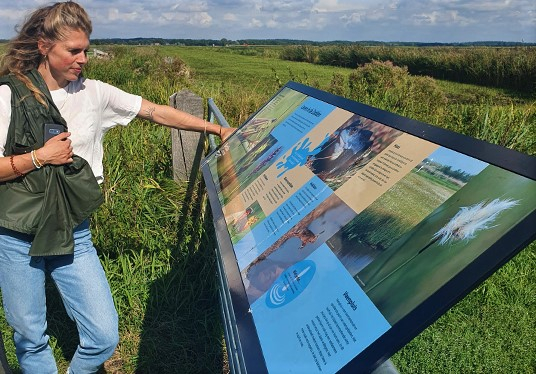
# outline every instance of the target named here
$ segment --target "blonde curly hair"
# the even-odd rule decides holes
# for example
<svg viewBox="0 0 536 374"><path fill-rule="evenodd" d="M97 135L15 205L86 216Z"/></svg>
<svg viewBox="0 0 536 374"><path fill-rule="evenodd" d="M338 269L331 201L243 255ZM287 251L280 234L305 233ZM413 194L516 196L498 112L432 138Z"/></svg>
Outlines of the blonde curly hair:
<svg viewBox="0 0 536 374"><path fill-rule="evenodd" d="M38 46L38 41L44 41L51 44L61 40L65 40L67 33L73 30L79 30L83 32L89 37L92 31L92 26L90 18L82 6L72 1L60 2L39 8L30 14L14 38L8 44L7 51L2 58L0 64L0 76L13 74L27 86L39 102L46 105L43 94L37 89L25 75L29 70L36 69L43 61L45 56L40 53Z"/></svg>

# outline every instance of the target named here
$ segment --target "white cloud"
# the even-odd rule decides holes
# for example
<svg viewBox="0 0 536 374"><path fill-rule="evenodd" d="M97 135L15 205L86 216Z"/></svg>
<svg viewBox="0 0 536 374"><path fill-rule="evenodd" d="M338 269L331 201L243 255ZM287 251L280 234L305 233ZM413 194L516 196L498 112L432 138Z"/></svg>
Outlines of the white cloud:
<svg viewBox="0 0 536 374"><path fill-rule="evenodd" d="M185 1L177 3L170 8L170 10L179 12L183 13L184 12L205 12L210 9L209 8L207 3L205 2L186 2Z"/></svg>
<svg viewBox="0 0 536 374"><path fill-rule="evenodd" d="M263 22L261 20L254 18L253 17L249 23L249 26L252 28L260 28L264 26Z"/></svg>
<svg viewBox="0 0 536 374"><path fill-rule="evenodd" d="M123 21L121 22L130 21L135 21L139 20L139 17L137 12L135 12L125 13L116 8L109 8L108 10L108 14L107 21Z"/></svg>
<svg viewBox="0 0 536 374"><path fill-rule="evenodd" d="M235 14L231 13L226 13L223 15L223 19L224 21L233 22L238 20L238 18Z"/></svg>
<svg viewBox="0 0 536 374"><path fill-rule="evenodd" d="M266 22L266 27L271 28L276 28L280 26L279 22L276 21L278 20L272 19L271 19Z"/></svg>
<svg viewBox="0 0 536 374"><path fill-rule="evenodd" d="M159 24L163 26L173 26L183 24L187 24L196 27L206 28L211 26L213 18L209 14L205 12L181 13L183 12L168 12L162 14L158 19Z"/></svg>
<svg viewBox="0 0 536 374"><path fill-rule="evenodd" d="M536 42L536 5L533 0L300 0L202 0L195 2L188 0L161 0L149 2L145 0L78 0L87 10L93 21L94 37L159 37L232 39L255 38L289 38L317 40L328 40L343 39L348 40L419 41L523 40ZM14 34L14 26L23 22L25 16L38 5L49 4L49 0L18 0L4 3L0 12L0 38L11 38Z"/></svg>
<svg viewBox="0 0 536 374"><path fill-rule="evenodd" d="M22 23L22 21L27 14L27 11L18 9L18 10L7 9L5 8L0 8L0 19L1 19L3 23L5 23L9 22L14 24L17 23Z"/></svg>
<svg viewBox="0 0 536 374"><path fill-rule="evenodd" d="M357 24L362 23L365 17L365 12L356 12L349 14L345 14L340 17L340 19L345 25L352 24Z"/></svg>
<svg viewBox="0 0 536 374"><path fill-rule="evenodd" d="M289 12L301 12L305 10L311 10L315 2L314 0L296 0L292 1L284 0L263 0L261 3L260 10L263 12L275 13L282 12L288 13Z"/></svg>
<svg viewBox="0 0 536 374"><path fill-rule="evenodd" d="M415 14L412 18L415 24L420 25L425 24L430 25L447 24L452 26L457 24L460 25L466 25L472 22L470 19L460 16L457 11L442 12L436 11L428 13Z"/></svg>
<svg viewBox="0 0 536 374"><path fill-rule="evenodd" d="M350 1L328 0L317 0L314 6L314 9L321 13L338 13L342 12L346 13L350 13L371 8L379 2L370 0L357 2L355 1Z"/></svg>
<svg viewBox="0 0 536 374"><path fill-rule="evenodd" d="M487 1L477 0L469 3L463 3L459 4L459 8L479 12L494 12L503 10L508 9L512 4L512 0L491 1Z"/></svg>
<svg viewBox="0 0 536 374"><path fill-rule="evenodd" d="M201 13L196 13L189 19L188 24L193 25L191 26L208 27L212 24L212 18L208 13L204 12L199 12Z"/></svg>

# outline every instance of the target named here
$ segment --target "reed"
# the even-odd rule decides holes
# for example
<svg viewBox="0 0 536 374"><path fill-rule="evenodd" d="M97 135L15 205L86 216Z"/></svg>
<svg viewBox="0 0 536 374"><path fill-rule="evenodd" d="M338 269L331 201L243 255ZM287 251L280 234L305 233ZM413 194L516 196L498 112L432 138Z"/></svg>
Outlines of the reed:
<svg viewBox="0 0 536 374"><path fill-rule="evenodd" d="M439 79L496 87L508 88L533 95L536 90L536 47L399 47L377 46L325 46L317 47L305 45L303 46L289 46L284 48L281 53L281 58L290 61L305 61L325 65L353 68L375 61L390 61L397 66L406 67L411 74L416 75L430 76Z"/></svg>

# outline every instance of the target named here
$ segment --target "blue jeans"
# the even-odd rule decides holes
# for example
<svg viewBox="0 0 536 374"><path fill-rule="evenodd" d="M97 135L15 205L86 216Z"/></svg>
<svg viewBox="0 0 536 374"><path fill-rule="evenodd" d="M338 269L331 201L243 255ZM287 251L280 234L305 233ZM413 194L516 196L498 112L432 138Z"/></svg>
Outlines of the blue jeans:
<svg viewBox="0 0 536 374"><path fill-rule="evenodd" d="M57 367L50 347L48 343L45 294L45 275L50 274L61 296L69 317L75 321L79 335L79 344L70 364L69 373L74 374L96 373L101 366L113 353L118 342L118 317L113 302L109 285L91 239L88 222L86 221L74 230L75 249L73 255L34 257L28 255L31 242L31 236L0 228L0 282L6 319L13 328L16 353L23 373L36 374L57 373Z"/></svg>

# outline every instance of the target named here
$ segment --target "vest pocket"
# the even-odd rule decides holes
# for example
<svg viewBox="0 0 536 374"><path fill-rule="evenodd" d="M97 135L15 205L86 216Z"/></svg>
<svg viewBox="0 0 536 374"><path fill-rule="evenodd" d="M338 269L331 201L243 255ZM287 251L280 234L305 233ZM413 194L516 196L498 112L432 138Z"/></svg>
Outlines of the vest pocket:
<svg viewBox="0 0 536 374"><path fill-rule="evenodd" d="M26 146L16 143L16 144L12 146L14 156L15 155L26 154L31 152L34 148L33 146Z"/></svg>
<svg viewBox="0 0 536 374"><path fill-rule="evenodd" d="M45 172L45 168L35 170L29 173L23 178L22 177L22 182L28 191L34 194L41 194L45 192L46 186L46 182L47 178L42 174Z"/></svg>

